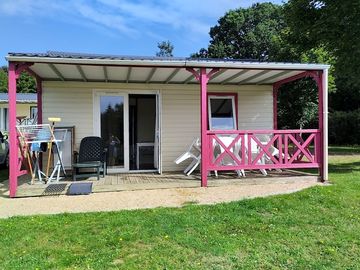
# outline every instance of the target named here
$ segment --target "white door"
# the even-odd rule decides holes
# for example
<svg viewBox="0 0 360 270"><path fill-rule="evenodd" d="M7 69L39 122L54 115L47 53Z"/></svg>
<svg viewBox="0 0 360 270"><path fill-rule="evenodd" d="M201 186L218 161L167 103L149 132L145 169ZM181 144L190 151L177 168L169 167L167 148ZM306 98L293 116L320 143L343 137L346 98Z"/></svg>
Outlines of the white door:
<svg viewBox="0 0 360 270"><path fill-rule="evenodd" d="M95 93L94 120L95 134L103 139L108 150L107 153L107 164L109 173L125 172L129 170L129 141L128 134L129 136L128 109L128 94L124 93L104 93L98 92Z"/></svg>

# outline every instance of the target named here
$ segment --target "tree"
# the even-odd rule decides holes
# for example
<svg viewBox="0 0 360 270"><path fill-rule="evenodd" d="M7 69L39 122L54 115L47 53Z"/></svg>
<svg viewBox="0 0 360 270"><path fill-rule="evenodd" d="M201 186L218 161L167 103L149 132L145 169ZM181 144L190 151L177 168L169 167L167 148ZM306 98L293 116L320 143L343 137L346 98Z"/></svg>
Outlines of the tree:
<svg viewBox="0 0 360 270"><path fill-rule="evenodd" d="M173 51L174 47L171 43L170 41L161 41L163 42L159 42L157 46L159 49L159 50L156 54L157 57L173 57Z"/></svg>
<svg viewBox="0 0 360 270"><path fill-rule="evenodd" d="M36 93L36 83L34 78L27 73L23 71L20 75L19 79L17 81L17 92L20 93ZM4 66L0 68L0 93L4 93L8 92L8 67Z"/></svg>
<svg viewBox="0 0 360 270"><path fill-rule="evenodd" d="M337 92L331 95L332 107L338 110L352 110L360 107L360 65L357 63L360 58L360 1L340 0L289 0L284 9L286 21L290 29L288 37L297 48L308 49L319 47L324 47L337 60L333 62L335 69L335 75ZM350 102L343 102L346 100Z"/></svg>
<svg viewBox="0 0 360 270"><path fill-rule="evenodd" d="M7 67L4 66L0 68L0 93L4 93L7 92L8 84L8 78Z"/></svg>
<svg viewBox="0 0 360 270"><path fill-rule="evenodd" d="M228 58L241 59L272 60L273 41L284 27L284 20L281 6L270 3L265 3L261 4L255 4L249 8L242 8L231 10L218 20L218 24L210 29L210 43L207 49L201 49L199 53L192 55L194 57Z"/></svg>
<svg viewBox="0 0 360 270"><path fill-rule="evenodd" d="M331 57L323 48L318 48L310 50L301 50L290 43L288 37L289 30L286 24L285 20L283 7L269 3L256 4L248 8L240 8L235 10L231 10L218 20L218 24L210 29L210 42L207 50L203 48L197 53L192 55L192 57L202 57L244 59L253 59L261 61L310 62L319 62L330 61ZM314 82L308 79L304 79L300 81L287 84L280 89L278 110L279 128L300 128L312 127L317 123L318 101L317 88Z"/></svg>

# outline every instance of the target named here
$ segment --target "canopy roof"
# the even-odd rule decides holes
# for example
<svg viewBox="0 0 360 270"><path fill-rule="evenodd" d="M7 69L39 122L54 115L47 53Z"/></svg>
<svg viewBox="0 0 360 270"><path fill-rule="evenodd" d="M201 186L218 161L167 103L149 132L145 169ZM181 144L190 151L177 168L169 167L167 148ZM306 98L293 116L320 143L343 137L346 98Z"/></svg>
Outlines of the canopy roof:
<svg viewBox="0 0 360 270"><path fill-rule="evenodd" d="M9 53L6 58L8 61L33 63L29 69L45 81L74 81L97 82L142 83L189 84L197 82L193 74L189 73L185 68L206 68L208 69L217 68L221 69L210 79L209 84L237 85L246 84L272 84L278 81L292 77L306 71L318 71L328 69L329 65L317 64L309 64L270 62L262 62L247 60L219 59L204 59L184 58L170 57L172 58L131 56L109 55L76 53L54 52L50 51L46 53Z"/></svg>
<svg viewBox="0 0 360 270"><path fill-rule="evenodd" d="M37 103L37 94L31 93L18 93L16 96L16 102L19 103ZM8 103L9 99L8 98L8 93L0 93L0 103Z"/></svg>

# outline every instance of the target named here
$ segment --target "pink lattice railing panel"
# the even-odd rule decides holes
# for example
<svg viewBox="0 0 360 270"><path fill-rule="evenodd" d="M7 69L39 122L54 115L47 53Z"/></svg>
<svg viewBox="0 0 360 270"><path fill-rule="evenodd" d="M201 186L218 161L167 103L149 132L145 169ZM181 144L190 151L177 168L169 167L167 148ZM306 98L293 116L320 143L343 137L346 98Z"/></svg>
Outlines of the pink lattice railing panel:
<svg viewBox="0 0 360 270"><path fill-rule="evenodd" d="M207 131L207 138L209 158L209 163L207 164L208 170L229 170L252 169L280 169L303 168L319 168L321 163L320 154L320 131L317 129L309 129L305 130L259 130Z"/></svg>

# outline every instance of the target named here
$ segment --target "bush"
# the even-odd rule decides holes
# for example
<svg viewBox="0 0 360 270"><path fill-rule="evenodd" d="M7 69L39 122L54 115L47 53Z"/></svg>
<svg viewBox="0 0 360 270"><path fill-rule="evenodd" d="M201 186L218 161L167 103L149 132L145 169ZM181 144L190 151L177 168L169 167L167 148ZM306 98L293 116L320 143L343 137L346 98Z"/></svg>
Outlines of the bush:
<svg viewBox="0 0 360 270"><path fill-rule="evenodd" d="M351 145L360 144L360 109L348 112L339 111L335 111L329 114L329 143L337 145Z"/></svg>

